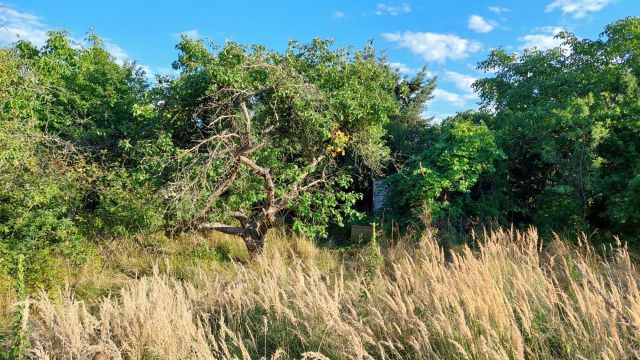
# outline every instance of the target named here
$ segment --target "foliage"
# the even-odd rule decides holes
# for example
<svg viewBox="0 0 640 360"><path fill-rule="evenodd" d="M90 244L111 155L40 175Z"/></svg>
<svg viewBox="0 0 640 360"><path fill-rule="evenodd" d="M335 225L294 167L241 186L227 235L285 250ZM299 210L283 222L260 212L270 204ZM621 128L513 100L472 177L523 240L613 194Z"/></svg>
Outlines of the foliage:
<svg viewBox="0 0 640 360"><path fill-rule="evenodd" d="M590 214L594 223L601 227L609 228L612 232L640 238L640 148L640 62L640 18L627 18L607 26L604 33L607 41L598 41L591 45L599 56L597 58L599 64L605 64L607 70L599 75L599 79L604 85L594 112L599 120L598 125L594 130L598 140L595 147L594 173L594 199Z"/></svg>
<svg viewBox="0 0 640 360"><path fill-rule="evenodd" d="M89 34L87 46L75 45L64 32L52 32L45 46L39 49L26 42L20 42L10 49L1 49L0 96L0 237L0 273L12 273L19 253L25 256L27 283L31 289L48 284L58 276L54 259L63 254L72 262L81 263L85 254L86 236L105 235L113 236L130 235L142 231L153 231L162 226L164 213L158 203L152 186L133 182L131 174L140 174L142 170L132 171L136 164L127 153L126 142L145 137L146 126L133 113L132 108L146 93L146 83L134 64L117 64L96 36Z"/></svg>
<svg viewBox="0 0 640 360"><path fill-rule="evenodd" d="M275 225L276 218L286 211L294 229L312 236L326 236L326 228L330 221L341 225L343 219L356 215L352 205L361 195L348 190L354 176L372 172L380 172L389 156L383 138L389 117L399 110L393 94L397 78L370 47L358 51L353 49L331 49L331 42L318 39L305 45L293 41L284 53L278 53L259 46L249 48L233 43L209 50L203 42L184 38L178 46L180 56L174 67L182 73L168 85L163 114L163 130L170 134L178 154L178 170L173 173L168 191L177 219L182 221L209 222L198 226L246 237L249 245L261 242L267 230ZM239 227L210 221L232 221L233 217L241 223Z"/></svg>
<svg viewBox="0 0 640 360"><path fill-rule="evenodd" d="M424 117L426 109L427 102L433 98L433 92L436 86L436 78L427 78L428 73L426 67L412 78L405 78L400 81L395 90L397 100L401 107L399 113L391 118L386 128L387 130L386 140L396 161L402 162L424 150L429 141L430 132L428 128L430 123L433 119Z"/></svg>
<svg viewBox="0 0 640 360"><path fill-rule="evenodd" d="M445 120L429 129L434 135L434 140L421 152L407 161L403 170L387 179L392 191L390 195L391 205L399 212L410 210L415 211L422 211L426 208L434 221L444 220L449 223L462 221L463 209L471 200L471 193L478 184L481 177L490 175L497 169L495 164L503 155L496 145L492 133L482 121L478 121L480 115L469 112Z"/></svg>
<svg viewBox="0 0 640 360"><path fill-rule="evenodd" d="M565 42L561 47L544 51L528 50L519 56L507 54L504 50L494 50L487 60L480 64L481 69L495 71L495 75L478 81L475 85L480 94L485 109L492 112L494 116L488 127L495 132L498 145L506 154L506 172L502 177L507 180L498 187L512 199L514 205L507 215L508 220L520 223L534 223L545 229L585 230L599 228L629 235L637 234L637 213L635 189L637 137L629 135L637 131L638 69L636 53L640 42L638 18L628 18L609 25L599 40L578 39L568 32L558 35Z"/></svg>
<svg viewBox="0 0 640 360"><path fill-rule="evenodd" d="M28 43L20 42L15 46L31 71L37 74L39 80L46 89L38 108L38 125L50 134L71 142L77 146L89 148L95 155L105 151L109 153L108 160L114 162L123 160L118 144L124 139L135 137L145 126L139 123L131 110L135 104L142 101L148 85L141 71L132 63L120 64L105 50L103 42L95 35L89 32L85 44L79 44L70 39L66 32L51 32L45 45L40 50Z"/></svg>
<svg viewBox="0 0 640 360"><path fill-rule="evenodd" d="M13 338L8 358L11 359L24 359L30 345L27 331L28 319L28 306L29 306L25 281L24 259L24 255L19 255L17 262L16 287L17 291L17 298L20 303L15 307L14 312L12 335ZM4 356L2 353L0 356Z"/></svg>
<svg viewBox="0 0 640 360"><path fill-rule="evenodd" d="M34 287L42 284L44 273L55 273L50 255L57 252L68 254L73 260L82 238L74 219L74 211L80 206L82 198L78 188L83 179L78 169L69 167L63 154L56 145L47 144L47 137L38 129L35 115L43 89L30 72L24 69L23 64L14 51L0 50L2 71L0 77L0 166L0 237L0 272L14 273L18 254L24 254L29 276L28 284Z"/></svg>
<svg viewBox="0 0 640 360"><path fill-rule="evenodd" d="M363 194L371 180L388 174L394 216L410 222L417 213L428 214L436 227L463 234L477 225L497 224L537 225L545 232L567 230L622 235L627 240L640 239L640 81L640 19L631 16L609 25L597 40L579 39L571 33L561 33L562 47L546 50L527 50L518 55L495 49L478 67L491 73L474 85L482 100L480 112L465 112L436 125L422 115L437 83L424 69L412 78L400 76L370 44L361 49L334 47L331 41L317 39L307 44L292 41L281 53L258 45L245 46L231 42L219 47L184 38L178 45L177 76L147 80L138 64L114 60L98 37L89 32L84 43L77 43L64 32L52 32L43 48L21 41L0 53L0 278L15 275L18 256L25 256L25 282L30 289L50 285L60 275L57 262L82 263L89 249L104 239L115 240L174 230L214 230L241 236L253 250L261 249L268 230L282 225L313 238L327 237L329 225L341 226L362 216Z"/></svg>

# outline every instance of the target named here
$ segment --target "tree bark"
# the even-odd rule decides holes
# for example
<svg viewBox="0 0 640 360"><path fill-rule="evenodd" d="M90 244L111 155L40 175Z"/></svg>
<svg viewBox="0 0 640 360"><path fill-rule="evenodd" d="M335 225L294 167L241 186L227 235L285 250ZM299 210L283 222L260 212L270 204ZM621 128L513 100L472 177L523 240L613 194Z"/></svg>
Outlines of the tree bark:
<svg viewBox="0 0 640 360"><path fill-rule="evenodd" d="M242 217L240 226L234 226L216 222L206 222L198 225L198 230L209 231L216 231L231 235L238 236L243 240L251 259L263 253L266 235L271 227L263 220L253 220L238 214L234 214L236 218Z"/></svg>

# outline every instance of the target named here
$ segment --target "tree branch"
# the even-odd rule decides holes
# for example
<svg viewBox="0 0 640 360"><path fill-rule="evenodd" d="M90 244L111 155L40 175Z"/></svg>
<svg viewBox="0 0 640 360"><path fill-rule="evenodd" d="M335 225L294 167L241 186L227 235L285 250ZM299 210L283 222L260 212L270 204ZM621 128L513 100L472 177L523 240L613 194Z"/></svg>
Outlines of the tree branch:
<svg viewBox="0 0 640 360"><path fill-rule="evenodd" d="M231 226L223 223L213 222L205 222L207 223L202 223L198 225L198 230L213 230L221 232L226 234L233 235L237 235L239 236L245 234L246 231L247 230L241 227Z"/></svg>
<svg viewBox="0 0 640 360"><path fill-rule="evenodd" d="M247 108L246 104L247 103L243 101L241 104L241 107L243 111L245 119L246 127L246 134L248 143L251 147L252 143L251 124L251 117Z"/></svg>
<svg viewBox="0 0 640 360"><path fill-rule="evenodd" d="M243 155L242 154L239 158L241 162L248 166L250 169L262 177L264 178L265 184L264 188L266 193L266 196L263 207L263 210L267 215L275 204L275 186L272 178L268 170L258 165L249 158Z"/></svg>
<svg viewBox="0 0 640 360"><path fill-rule="evenodd" d="M211 208L216 200L232 185L236 178L239 170L239 165L238 161L233 163L231 172L229 175L211 195L209 196L205 205L201 210L199 214L199 218L204 218Z"/></svg>
<svg viewBox="0 0 640 360"><path fill-rule="evenodd" d="M227 213L227 216L234 218L240 221L241 222L247 221L248 220L248 216L247 216L243 213L239 211L233 211Z"/></svg>
<svg viewBox="0 0 640 360"><path fill-rule="evenodd" d="M239 170L240 164L236 159L241 158L248 154L252 153L258 150L262 147L262 144L255 146L251 147L247 147L240 149L236 155L234 156L232 168L230 173L227 177L209 197L205 205L199 214L198 218L204 218L211 208L216 200L228 190L235 180L237 176Z"/></svg>

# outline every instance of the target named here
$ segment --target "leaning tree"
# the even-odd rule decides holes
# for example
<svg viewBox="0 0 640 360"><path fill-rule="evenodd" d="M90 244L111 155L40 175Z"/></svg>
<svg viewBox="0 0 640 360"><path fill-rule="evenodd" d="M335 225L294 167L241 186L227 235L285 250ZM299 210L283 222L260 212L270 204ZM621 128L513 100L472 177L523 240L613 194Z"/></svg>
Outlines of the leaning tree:
<svg viewBox="0 0 640 360"><path fill-rule="evenodd" d="M164 87L163 124L177 150L176 161L167 190L178 223L194 229L214 231L241 236L252 256L261 252L267 231L285 220L296 230L312 236L325 236L328 222L341 223L347 217L356 214L353 205L361 195L348 190L353 177L368 172L380 171L390 152L382 139L389 116L397 113L399 107L393 94L399 79L369 45L362 50L346 49L333 50L329 41L317 40L305 45L293 41L285 52L278 53L259 46L249 48L228 42L223 48L209 47L204 42L183 38L177 47L181 54L173 66L181 73Z"/></svg>

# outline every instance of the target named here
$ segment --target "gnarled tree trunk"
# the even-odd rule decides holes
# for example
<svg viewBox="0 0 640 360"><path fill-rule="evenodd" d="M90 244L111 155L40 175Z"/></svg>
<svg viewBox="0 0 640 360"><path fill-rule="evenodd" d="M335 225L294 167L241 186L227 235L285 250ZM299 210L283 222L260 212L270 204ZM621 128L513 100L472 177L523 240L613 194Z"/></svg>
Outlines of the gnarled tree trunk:
<svg viewBox="0 0 640 360"><path fill-rule="evenodd" d="M303 192L319 187L326 182L326 174L322 171L313 181L307 178L325 158L323 154L312 160L298 179L288 184L287 193L277 197L274 180L269 170L257 164L251 156L264 147L265 142L256 144L252 141L252 131L251 118L245 102L241 102L241 107L244 118L244 129L237 128L235 132L223 132L215 134L197 144L190 151L195 153L215 142L220 142L226 145L225 149L234 149L223 153L229 158L231 167L227 174L209 196L192 224L195 228L205 231L216 231L241 237L245 243L248 251L252 258L262 253L268 230L275 227L277 214L288 207L289 203ZM240 225L231 225L215 222L209 222L205 220L219 198L225 194L236 180L242 165L264 180L264 200L246 212L236 211L220 215L238 220ZM241 139L237 143L229 139ZM267 129L262 134L266 134L271 130ZM208 155L215 154L215 150Z"/></svg>

